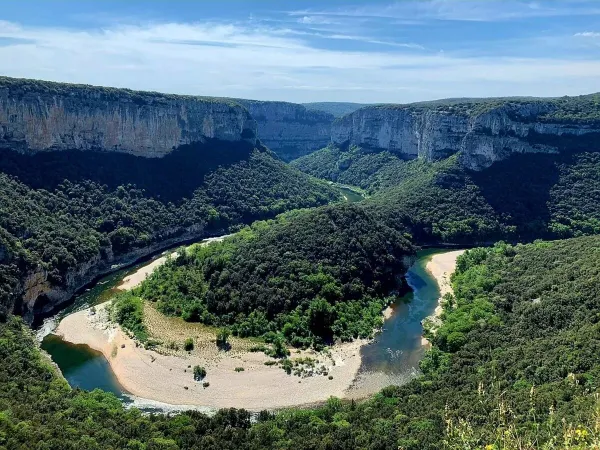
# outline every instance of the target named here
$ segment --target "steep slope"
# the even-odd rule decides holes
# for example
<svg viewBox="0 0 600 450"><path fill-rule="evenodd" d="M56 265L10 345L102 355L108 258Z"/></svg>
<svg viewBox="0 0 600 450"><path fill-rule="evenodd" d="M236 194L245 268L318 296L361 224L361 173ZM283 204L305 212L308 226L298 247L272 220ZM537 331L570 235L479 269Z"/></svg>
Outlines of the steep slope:
<svg viewBox="0 0 600 450"><path fill-rule="evenodd" d="M405 161L392 152L353 147L345 151L336 147L330 147L297 160L292 164L311 175L345 184L355 185L367 190L372 196L366 203L386 223L410 228L417 242L426 243L440 242L469 244L506 239L513 241L541 238L558 238L600 233L600 152L568 152L556 154L517 154L477 172L466 168L460 163L460 155L431 163L424 160Z"/></svg>
<svg viewBox="0 0 600 450"><path fill-rule="evenodd" d="M0 164L0 304L8 310L23 313L28 321L68 300L76 290L100 274L164 247L193 238L224 232L259 219L269 218L287 210L324 204L339 197L330 187L286 166L255 140L255 121L243 107L232 102L114 89L10 79L0 79L2 101Z"/></svg>
<svg viewBox="0 0 600 450"><path fill-rule="evenodd" d="M242 106L230 100L188 96L180 96L83 85L75 85L42 81L0 77L0 149L11 149L26 153L54 150L89 150L119 152L146 157L162 157L182 145L202 143L209 139L234 142L246 142L253 147L256 143L256 123Z"/></svg>
<svg viewBox="0 0 600 450"><path fill-rule="evenodd" d="M332 127L332 142L338 146L356 145L373 149L387 150L404 159L421 158L430 161L438 160L461 152L461 163L471 169L480 170L515 153L553 153L577 150L595 151L600 149L600 94L552 99L489 99L463 102L435 102L404 105L384 105L367 107L336 120Z"/></svg>
<svg viewBox="0 0 600 450"><path fill-rule="evenodd" d="M334 119L334 115L318 110L309 110L302 105L284 102L246 100L240 99L236 101L245 106L257 122L258 130L258 136L263 143L285 161L289 161L312 152L323 147L329 143L331 132L331 125Z"/></svg>

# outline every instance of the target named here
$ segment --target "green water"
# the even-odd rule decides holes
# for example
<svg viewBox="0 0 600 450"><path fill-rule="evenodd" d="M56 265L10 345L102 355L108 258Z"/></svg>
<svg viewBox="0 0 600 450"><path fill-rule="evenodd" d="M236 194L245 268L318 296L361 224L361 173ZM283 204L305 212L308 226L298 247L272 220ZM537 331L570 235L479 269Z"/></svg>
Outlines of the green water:
<svg viewBox="0 0 600 450"><path fill-rule="evenodd" d="M352 203L357 202L364 200L365 197L360 193L359 192L344 186L337 186L338 189L342 194L346 200L347 201Z"/></svg>
<svg viewBox="0 0 600 450"><path fill-rule="evenodd" d="M412 291L405 296L392 306L393 310L392 316L385 321L382 332L377 335L374 342L361 349L362 363L354 390L358 396L374 393L386 386L393 384L404 384L419 374L419 362L424 356L425 348L422 344L422 321L433 313L438 303L439 295L439 289L436 280L426 271L426 265L432 255L449 251L450 250L428 249L418 253L416 261L406 274L407 281Z"/></svg>
<svg viewBox="0 0 600 450"><path fill-rule="evenodd" d="M50 333L42 339L41 348L47 352L58 366L71 387L87 390L100 389L113 393L126 402L130 400L124 396L125 392L116 379L107 360L102 353L96 351L85 345L77 345L66 342L60 337ZM100 279L92 286L75 297L73 303L51 319L51 327L58 323L61 318L83 308L100 304L110 300L118 291L117 287L123 279L162 255L156 255L152 259L141 262L132 266L112 273Z"/></svg>
<svg viewBox="0 0 600 450"><path fill-rule="evenodd" d="M53 335L47 335L42 342L42 348L51 355L52 359L59 367L63 375L71 386L80 388L86 390L101 389L105 391L110 392L122 398L124 391L117 381L105 357L99 352L93 350L87 346L83 345L76 345L65 342L60 337Z"/></svg>

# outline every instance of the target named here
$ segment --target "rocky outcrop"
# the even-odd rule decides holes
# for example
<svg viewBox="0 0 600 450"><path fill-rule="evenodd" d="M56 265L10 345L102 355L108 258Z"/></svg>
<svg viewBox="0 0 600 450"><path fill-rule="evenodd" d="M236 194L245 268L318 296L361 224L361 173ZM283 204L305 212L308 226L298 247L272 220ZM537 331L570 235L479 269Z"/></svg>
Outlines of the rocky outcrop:
<svg viewBox="0 0 600 450"><path fill-rule="evenodd" d="M310 110L299 104L288 103L284 102L244 100L236 100L245 106L258 124L258 136L263 144L270 148L284 161L289 161L327 146L330 140L331 132L331 126L334 120L334 115L322 111Z"/></svg>
<svg viewBox="0 0 600 450"><path fill-rule="evenodd" d="M406 159L422 158L430 161L444 158L461 151L460 161L468 168L478 170L488 167L496 161L502 160L514 153L550 153L573 149L600 150L600 121L592 120L565 119L560 113L561 104L556 101L533 100L490 103L472 103L441 106L412 105L400 106L388 105L363 108L334 122L332 129L332 143L339 146L354 145L391 151Z"/></svg>
<svg viewBox="0 0 600 450"><path fill-rule="evenodd" d="M139 248L115 257L110 247L101 250L102 255L98 254L89 260L69 270L65 276L65 282L59 286L51 284L48 280L48 273L42 268L30 271L23 279L21 283L17 288L21 294L22 303L19 308L25 320L30 323L48 315L60 309L70 302L75 293L99 277L132 264L152 254L188 241L200 239L207 236L203 227L193 226L184 230L166 230L163 234L172 236L143 248Z"/></svg>
<svg viewBox="0 0 600 450"><path fill-rule="evenodd" d="M162 157L182 145L205 142L208 138L228 141L246 141L252 145L256 143L256 123L245 108L231 100L141 92L119 89L15 79L0 77L0 149L10 149L25 153L67 150L89 150L119 152L146 157Z"/></svg>

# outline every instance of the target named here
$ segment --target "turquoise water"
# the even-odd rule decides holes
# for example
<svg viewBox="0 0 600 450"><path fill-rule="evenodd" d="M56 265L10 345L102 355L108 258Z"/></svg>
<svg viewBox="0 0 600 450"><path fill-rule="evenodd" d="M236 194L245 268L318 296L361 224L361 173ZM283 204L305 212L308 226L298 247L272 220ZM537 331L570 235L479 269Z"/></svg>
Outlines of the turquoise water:
<svg viewBox="0 0 600 450"><path fill-rule="evenodd" d="M426 271L426 265L432 255L445 252L450 250L430 249L418 252L416 261L406 274L407 281L412 291L400 299L396 304L392 305L393 311L392 316L384 322L382 332L377 335L374 342L361 349L362 362L358 378L353 389L355 396L367 395L375 392L386 386L393 384L404 384L419 374L419 361L423 358L425 351L422 341L422 327L421 322L435 311L439 297L439 290L436 280Z"/></svg>
<svg viewBox="0 0 600 450"><path fill-rule="evenodd" d="M418 374L418 365L425 351L421 341L422 331L421 321L434 312L439 295L437 284L425 269L427 262L433 254L440 253L448 250L431 249L419 252L417 260L407 273L406 277L412 291L393 305L393 314L384 324L382 332L376 336L375 341L361 350L363 361L353 395L358 396L371 394L390 384L403 384ZM71 386L89 390L97 388L114 393L127 402L123 390L116 380L107 361L102 354L82 345L73 345L54 335L44 337L41 347L49 353ZM112 274L100 280L94 287L77 298L70 310L75 310L85 305L98 304L110 298L123 277L149 262L145 262L129 269Z"/></svg>

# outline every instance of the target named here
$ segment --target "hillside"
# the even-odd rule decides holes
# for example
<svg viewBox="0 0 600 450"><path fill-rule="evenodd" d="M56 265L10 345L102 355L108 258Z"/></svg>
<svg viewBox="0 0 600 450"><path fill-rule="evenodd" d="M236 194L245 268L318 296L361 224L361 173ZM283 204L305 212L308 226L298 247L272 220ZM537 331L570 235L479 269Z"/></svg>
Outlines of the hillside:
<svg viewBox="0 0 600 450"><path fill-rule="evenodd" d="M402 387L389 387L368 401L357 403L332 399L320 408L272 414L262 412L254 425L245 411L225 410L210 418L193 411L174 416L142 415L134 409L126 410L111 393L72 391L36 349L29 334L17 318L2 316L0 323L0 407L4 412L0 421L0 435L6 448L30 447L43 440L50 448L144 448L222 448L226 449L283 448L313 449L388 448L422 449L457 448L519 448L582 449L597 446L600 436L595 425L597 402L592 394L598 387L599 349L597 315L599 238L591 237L548 243L496 247L471 251L462 256L452 283L456 294L442 316L443 324L433 339L435 345L421 365L425 375Z"/></svg>
<svg viewBox="0 0 600 450"><path fill-rule="evenodd" d="M416 242L452 242L457 243L492 242L499 239L514 241L531 240L537 238L560 238L599 233L600 209L596 208L600 193L600 153L593 152L514 155L481 171L470 170L460 165L460 155L431 163L421 160L405 161L392 152L352 147L345 151L335 147L330 147L293 162L294 166L314 176L366 189L372 196L366 203L382 220L396 222L411 229Z"/></svg>
<svg viewBox="0 0 600 450"><path fill-rule="evenodd" d="M257 124L257 131L260 141L286 162L308 154L325 146L330 142L331 134L331 126L334 120L334 116L328 112L322 110L306 108L300 104L285 102L236 99L235 101L246 107Z"/></svg>
<svg viewBox="0 0 600 450"><path fill-rule="evenodd" d="M336 120L332 127L332 143L340 147L356 146L388 151L403 159L424 159L428 161L435 161L460 153L460 161L463 166L475 170L482 170L517 153L553 153L569 151L598 151L600 131L600 94L552 99L481 99L477 100L428 102L404 105L378 105L365 107Z"/></svg>
<svg viewBox="0 0 600 450"><path fill-rule="evenodd" d="M327 204L340 196L330 187L286 166L256 140L256 123L244 108L229 100L171 95L78 85L0 78L0 85L0 204L0 306L25 315L29 321L69 300L75 291L98 275L160 249L181 242L227 231L258 219L266 219L288 210Z"/></svg>
<svg viewBox="0 0 600 450"><path fill-rule="evenodd" d="M161 267L143 284L137 293L144 299L153 302L165 314L183 316L186 320L202 322L209 325L230 326L235 336L261 336L269 332L281 332L289 343L296 346L321 346L335 339L350 340L371 335L373 330L381 325L381 312L390 301L392 291L406 289L398 277L408 269L405 260L415 252L412 246L401 234L375 221L358 205L342 204L284 214L269 222L258 222L221 243L205 247L197 247Z"/></svg>

